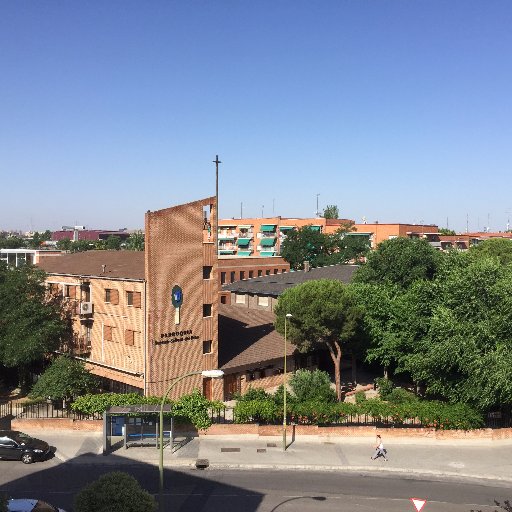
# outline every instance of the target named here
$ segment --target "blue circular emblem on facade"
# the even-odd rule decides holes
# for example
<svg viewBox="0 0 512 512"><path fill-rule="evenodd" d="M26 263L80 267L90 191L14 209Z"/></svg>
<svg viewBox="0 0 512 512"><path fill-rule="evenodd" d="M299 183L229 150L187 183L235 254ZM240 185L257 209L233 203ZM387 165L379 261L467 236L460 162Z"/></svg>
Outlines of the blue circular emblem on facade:
<svg viewBox="0 0 512 512"><path fill-rule="evenodd" d="M181 306L183 301L183 292L180 286L176 285L172 288L172 302L173 306L177 308Z"/></svg>

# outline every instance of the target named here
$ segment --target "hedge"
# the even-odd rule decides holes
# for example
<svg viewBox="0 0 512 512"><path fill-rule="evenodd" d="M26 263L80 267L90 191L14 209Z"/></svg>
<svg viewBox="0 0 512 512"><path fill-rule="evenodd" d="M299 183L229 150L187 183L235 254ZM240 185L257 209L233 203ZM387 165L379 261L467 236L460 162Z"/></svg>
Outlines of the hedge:
<svg viewBox="0 0 512 512"><path fill-rule="evenodd" d="M207 400L197 389L190 394L182 396L176 402L167 398L165 403L173 405L171 413L164 413L168 415L172 414L178 422L191 422L197 429L204 429L209 427L211 423L210 411L218 412L225 407L221 402ZM114 393L104 393L102 394L88 394L77 398L71 406L72 410L88 415L97 414L101 414L113 406L142 405L146 404L161 405L161 397L151 396L142 396L135 393L122 394ZM137 413L138 417L142 413Z"/></svg>
<svg viewBox="0 0 512 512"><path fill-rule="evenodd" d="M354 403L346 403L310 402L298 403L293 401L288 405L287 414L292 422L304 425L319 425L338 424L350 419L357 423L363 423L367 421L388 422L398 425L420 421L423 426L438 429L457 429L470 430L483 426L483 419L479 413L465 404L450 404L438 401L416 401L394 404L376 398ZM266 398L238 401L234 409L234 418L236 423L252 423L256 422L274 424L281 422L283 415L282 405L275 402L269 394Z"/></svg>

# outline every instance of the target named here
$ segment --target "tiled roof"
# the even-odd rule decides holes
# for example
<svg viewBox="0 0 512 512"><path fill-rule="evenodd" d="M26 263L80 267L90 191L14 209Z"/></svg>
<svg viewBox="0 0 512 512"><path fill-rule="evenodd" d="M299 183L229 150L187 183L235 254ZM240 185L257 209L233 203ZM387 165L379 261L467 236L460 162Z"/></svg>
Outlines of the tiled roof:
<svg viewBox="0 0 512 512"><path fill-rule="evenodd" d="M346 283L350 282L354 273L358 267L357 265L332 265L330 266L314 268L308 271L298 271L259 277L235 282L229 284L223 285L222 289L226 291L230 291L238 293L248 293L258 295L267 295L277 297L287 289L310 280L325 279L334 279Z"/></svg>
<svg viewBox="0 0 512 512"><path fill-rule="evenodd" d="M275 315L271 312L264 310L246 308L238 306L219 304L219 367L223 369L230 369L249 367L256 367L269 361L282 358L283 354L284 339L273 327ZM288 342L287 347L287 355L292 355L297 349Z"/></svg>
<svg viewBox="0 0 512 512"><path fill-rule="evenodd" d="M93 250L54 257L42 259L38 265L43 270L49 274L73 275L103 277L108 278L120 278L142 280L145 278L145 272L144 251L121 251ZM105 265L105 272L102 271L102 265Z"/></svg>

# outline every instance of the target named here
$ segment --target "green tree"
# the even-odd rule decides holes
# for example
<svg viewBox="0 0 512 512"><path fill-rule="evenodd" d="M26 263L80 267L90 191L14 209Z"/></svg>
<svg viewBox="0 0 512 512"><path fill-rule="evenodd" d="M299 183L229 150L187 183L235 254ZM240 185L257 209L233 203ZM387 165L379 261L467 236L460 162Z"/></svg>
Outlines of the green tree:
<svg viewBox="0 0 512 512"><path fill-rule="evenodd" d="M512 261L512 240L504 238L492 238L479 243L479 244L471 248L469 252L477 258L488 257L496 258L502 265L509 265Z"/></svg>
<svg viewBox="0 0 512 512"><path fill-rule="evenodd" d="M77 396L90 392L96 388L98 384L96 377L91 374L85 367L84 362L70 358L69 356L61 356L56 358L40 377L33 387L30 393L30 398L45 398L50 397L55 399L70 400Z"/></svg>
<svg viewBox="0 0 512 512"><path fill-rule="evenodd" d="M304 262L308 261L312 267L322 266L326 261L326 256L330 245L328 236L318 231L311 229L311 226L304 226L298 229L290 231L281 246L281 256L289 263L291 268L295 270L303 269Z"/></svg>
<svg viewBox="0 0 512 512"><path fill-rule="evenodd" d="M512 266L504 266L490 258L475 259L470 254L453 252L447 255L442 261L433 280L418 279L406 289L387 283L383 285L358 285L354 287L358 302L365 312L364 323L372 342L366 357L400 373L410 375L414 382L424 385L427 395L443 398L451 402L464 402L483 411L501 405L512 405Z"/></svg>
<svg viewBox="0 0 512 512"><path fill-rule="evenodd" d="M60 250L70 251L72 247L73 242L69 239L62 239L57 241L56 248Z"/></svg>
<svg viewBox="0 0 512 512"><path fill-rule="evenodd" d="M317 401L324 403L335 401L336 395L331 387L331 381L328 373L317 369L313 371L299 369L293 374L289 380L290 386L298 402Z"/></svg>
<svg viewBox="0 0 512 512"><path fill-rule="evenodd" d="M136 231L130 235L126 242L125 246L127 250L144 251L145 243L145 237L143 231Z"/></svg>
<svg viewBox="0 0 512 512"><path fill-rule="evenodd" d="M126 473L115 471L103 475L80 491L75 498L74 503L74 512L154 512L156 509L156 502L152 495L143 489L134 477Z"/></svg>
<svg viewBox="0 0 512 512"><path fill-rule="evenodd" d="M27 241L27 244L29 248L35 249L39 248L43 239L39 232L34 232L32 239Z"/></svg>
<svg viewBox="0 0 512 512"><path fill-rule="evenodd" d="M332 235L329 235L331 246L330 250L331 260L330 264L354 262L360 262L362 258L369 254L370 250L370 242L369 237L361 234L353 233L354 228L352 224L348 224L341 227Z"/></svg>
<svg viewBox="0 0 512 512"><path fill-rule="evenodd" d="M106 239L105 244L105 249L108 250L120 250L121 246L121 238L117 236L111 235Z"/></svg>
<svg viewBox="0 0 512 512"><path fill-rule="evenodd" d="M72 253L80 252L84 252L95 249L96 247L94 243L94 242L87 240L79 240L77 241L73 241L70 248Z"/></svg>
<svg viewBox="0 0 512 512"><path fill-rule="evenodd" d="M456 235L456 232L453 230L446 228L439 228L438 231L441 235L447 235L452 236Z"/></svg>
<svg viewBox="0 0 512 512"><path fill-rule="evenodd" d="M20 237L16 236L9 236L7 237L0 237L0 249L13 249L24 248L26 244L24 240Z"/></svg>
<svg viewBox="0 0 512 512"><path fill-rule="evenodd" d="M329 219L338 219L339 217L339 211L338 206L334 205L326 205L328 206L324 209L323 216L324 218Z"/></svg>
<svg viewBox="0 0 512 512"><path fill-rule="evenodd" d="M352 351L357 350L363 341L359 328L361 321L361 310L356 304L350 288L337 280L323 280L310 281L287 290L280 296L275 309L276 318L275 327L279 333L284 334L284 319L286 314L292 314L287 335L289 341L297 347L299 351L306 352L315 347L327 347L333 362L337 397L341 400L341 382L340 373L341 359L344 350Z"/></svg>
<svg viewBox="0 0 512 512"><path fill-rule="evenodd" d="M386 283L393 284L406 288L419 279L430 280L434 278L438 267L443 257L443 253L435 249L426 240L399 237L394 239L384 241L380 243L375 251L369 254L366 264L360 267L354 277L354 282L365 283Z"/></svg>
<svg viewBox="0 0 512 512"><path fill-rule="evenodd" d="M66 324L61 317L60 304L48 296L44 281L44 273L34 267L26 266L9 269L4 265L0 263L0 363L8 367L18 367L22 377L26 368L31 362L42 359L45 354L58 348L61 338L66 332Z"/></svg>

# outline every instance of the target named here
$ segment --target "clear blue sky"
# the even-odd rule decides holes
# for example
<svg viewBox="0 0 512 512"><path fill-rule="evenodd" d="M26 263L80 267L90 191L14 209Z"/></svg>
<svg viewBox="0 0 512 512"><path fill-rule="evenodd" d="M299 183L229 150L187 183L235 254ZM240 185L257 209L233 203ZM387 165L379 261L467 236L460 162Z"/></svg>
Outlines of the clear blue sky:
<svg viewBox="0 0 512 512"><path fill-rule="evenodd" d="M465 231L467 213L470 231L489 225L492 230L504 230L512 211L512 4L509 0L337 0L79 1L4 1L0 3L0 229L53 229L76 223L93 228L143 227L144 212L207 197L215 194L215 154L220 156L220 217L239 217L241 201L244 216L280 216L313 217L318 193L320 210L329 204L338 205L342 216L361 221L434 223Z"/></svg>

